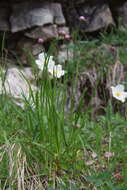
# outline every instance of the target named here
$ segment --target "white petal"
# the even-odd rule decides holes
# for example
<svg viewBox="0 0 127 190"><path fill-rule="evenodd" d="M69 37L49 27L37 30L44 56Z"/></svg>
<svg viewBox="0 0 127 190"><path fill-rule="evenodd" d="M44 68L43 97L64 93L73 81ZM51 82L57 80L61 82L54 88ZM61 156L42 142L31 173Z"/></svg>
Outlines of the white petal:
<svg viewBox="0 0 127 190"><path fill-rule="evenodd" d="M49 56L51 57L49 59L53 61L53 56Z"/></svg>
<svg viewBox="0 0 127 190"><path fill-rule="evenodd" d="M42 70L43 70L44 66L44 63L40 60L36 60L35 62L39 69Z"/></svg>
<svg viewBox="0 0 127 190"><path fill-rule="evenodd" d="M127 92L124 92L124 86L120 84L114 87L113 86L111 87L112 91L112 93L113 97L121 101L121 102L125 102L125 100L127 97Z"/></svg>
<svg viewBox="0 0 127 190"><path fill-rule="evenodd" d="M66 73L65 72L63 69L61 72L61 76L62 76Z"/></svg>
<svg viewBox="0 0 127 190"><path fill-rule="evenodd" d="M53 64L48 64L48 72L52 74L53 74L53 73L55 69L55 65Z"/></svg>
<svg viewBox="0 0 127 190"><path fill-rule="evenodd" d="M55 62L53 60L49 60L48 65L48 69L50 69L51 68L52 70L55 65Z"/></svg>
<svg viewBox="0 0 127 190"><path fill-rule="evenodd" d="M119 94L123 93L123 90L120 90L120 88L118 86L114 87L113 86L111 87L113 96L115 96L118 92Z"/></svg>
<svg viewBox="0 0 127 190"><path fill-rule="evenodd" d="M51 65L50 63L50 67L48 64L48 72L55 77L59 78L65 74L65 72L66 71L62 70L62 66L60 65L55 65L54 61Z"/></svg>
<svg viewBox="0 0 127 190"><path fill-rule="evenodd" d="M110 87L113 91L115 87L113 86Z"/></svg>
<svg viewBox="0 0 127 190"><path fill-rule="evenodd" d="M124 98L120 100L123 104L125 102L125 98Z"/></svg>
<svg viewBox="0 0 127 190"><path fill-rule="evenodd" d="M124 85L123 85L120 84L116 86L115 89L116 90L122 92L124 91Z"/></svg>
<svg viewBox="0 0 127 190"><path fill-rule="evenodd" d="M56 75L57 78L60 78L62 76L61 73L62 72L57 72Z"/></svg>
<svg viewBox="0 0 127 190"><path fill-rule="evenodd" d="M56 65L56 69L60 71L62 70L62 65L58 64L60 65Z"/></svg>
<svg viewBox="0 0 127 190"><path fill-rule="evenodd" d="M127 97L127 92L123 92L122 94L121 101L124 102L125 102L125 100Z"/></svg>
<svg viewBox="0 0 127 190"><path fill-rule="evenodd" d="M121 92L123 93L119 96L118 96L114 94L114 96L113 97L121 101L121 102L125 102L126 95L125 97L124 92Z"/></svg>
<svg viewBox="0 0 127 190"><path fill-rule="evenodd" d="M127 92L123 92L125 97L126 99L127 97Z"/></svg>
<svg viewBox="0 0 127 190"><path fill-rule="evenodd" d="M56 74L58 75L55 77L59 78L65 74L65 71L63 70L59 71L58 70Z"/></svg>
<svg viewBox="0 0 127 190"><path fill-rule="evenodd" d="M45 61L45 55L46 54L42 53L38 55L38 59L44 61Z"/></svg>

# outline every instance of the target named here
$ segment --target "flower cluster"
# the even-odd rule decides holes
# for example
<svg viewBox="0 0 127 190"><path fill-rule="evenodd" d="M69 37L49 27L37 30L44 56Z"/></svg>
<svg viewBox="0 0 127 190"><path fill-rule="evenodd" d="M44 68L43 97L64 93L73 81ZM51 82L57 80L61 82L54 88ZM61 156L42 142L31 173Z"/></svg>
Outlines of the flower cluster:
<svg viewBox="0 0 127 190"><path fill-rule="evenodd" d="M111 88L113 97L117 99L122 102L125 102L125 100L127 97L127 92L124 91L124 86L120 84L114 87L113 85Z"/></svg>
<svg viewBox="0 0 127 190"><path fill-rule="evenodd" d="M50 75L54 77L58 78L62 77L65 73L65 70L63 70L61 65L55 65L55 61L53 60L53 56L48 57L48 59L46 59L46 54L42 53L38 55L38 59L36 60L35 61L36 64L41 71L43 71L45 65L47 64L47 70Z"/></svg>

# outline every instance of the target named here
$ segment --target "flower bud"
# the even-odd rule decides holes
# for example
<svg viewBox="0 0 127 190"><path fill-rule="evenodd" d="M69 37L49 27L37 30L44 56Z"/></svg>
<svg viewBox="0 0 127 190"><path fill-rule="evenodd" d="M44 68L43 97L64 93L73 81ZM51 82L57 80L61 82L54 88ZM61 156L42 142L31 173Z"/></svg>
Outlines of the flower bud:
<svg viewBox="0 0 127 190"><path fill-rule="evenodd" d="M67 34L63 37L67 40L71 39L70 38L70 35L68 34Z"/></svg>
<svg viewBox="0 0 127 190"><path fill-rule="evenodd" d="M58 35L65 36L66 34L67 33L63 30L60 30L58 33L60 34Z"/></svg>
<svg viewBox="0 0 127 190"><path fill-rule="evenodd" d="M38 40L38 43L44 43L44 39L42 38L38 38L37 42Z"/></svg>
<svg viewBox="0 0 127 190"><path fill-rule="evenodd" d="M81 21L86 22L87 20L84 16L80 16L79 19Z"/></svg>

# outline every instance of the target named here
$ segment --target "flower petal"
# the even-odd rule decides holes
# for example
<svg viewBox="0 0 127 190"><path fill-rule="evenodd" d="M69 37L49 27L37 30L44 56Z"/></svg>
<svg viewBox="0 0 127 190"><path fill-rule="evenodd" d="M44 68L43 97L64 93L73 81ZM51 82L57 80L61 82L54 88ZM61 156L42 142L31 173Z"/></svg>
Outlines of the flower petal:
<svg viewBox="0 0 127 190"><path fill-rule="evenodd" d="M56 73L56 77L59 78L62 76L61 71L57 71Z"/></svg>
<svg viewBox="0 0 127 190"><path fill-rule="evenodd" d="M121 101L121 102L125 102L125 99L126 97L123 91L120 96L118 96L114 94L114 96L113 97Z"/></svg>
<svg viewBox="0 0 127 190"><path fill-rule="evenodd" d="M124 92L124 85L118 84L120 85L114 86L116 87L112 86L111 85L112 93L113 97L121 101L121 102L125 102L125 100L127 97L127 92Z"/></svg>
<svg viewBox="0 0 127 190"><path fill-rule="evenodd" d="M38 57L39 60L45 61L45 54L43 52L39 54Z"/></svg>
<svg viewBox="0 0 127 190"><path fill-rule="evenodd" d="M61 71L62 69L62 65L58 64L60 65L56 65L56 69Z"/></svg>
<svg viewBox="0 0 127 190"><path fill-rule="evenodd" d="M126 99L127 97L127 92L123 92L125 97Z"/></svg>
<svg viewBox="0 0 127 190"><path fill-rule="evenodd" d="M48 70L53 69L55 65L55 62L53 60L49 60L48 63Z"/></svg>
<svg viewBox="0 0 127 190"><path fill-rule="evenodd" d="M44 66L44 63L40 60L36 60L35 62L39 69L42 70L43 70Z"/></svg>
<svg viewBox="0 0 127 190"><path fill-rule="evenodd" d="M119 84L119 86L118 84L115 88L115 90L123 92L124 90L124 85Z"/></svg>

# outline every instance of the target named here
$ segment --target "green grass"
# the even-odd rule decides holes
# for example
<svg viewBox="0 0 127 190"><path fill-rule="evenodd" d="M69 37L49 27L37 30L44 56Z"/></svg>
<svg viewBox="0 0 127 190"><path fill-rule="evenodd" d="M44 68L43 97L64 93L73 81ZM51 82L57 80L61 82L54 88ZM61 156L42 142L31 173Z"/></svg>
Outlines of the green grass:
<svg viewBox="0 0 127 190"><path fill-rule="evenodd" d="M114 64L116 56L108 49L103 44L116 46L120 43L118 51L119 51L120 61L124 64L126 64L126 53L125 39L127 32L121 34L119 31L108 34L101 35L100 39L96 41L86 41L81 43L75 40L75 44L67 48L73 48L75 53L80 52L80 57L75 56L73 60L64 65L68 73L65 76L63 80L50 80L44 72L43 78L38 83L41 90L33 96L33 92L31 90L31 94L34 104L34 108L24 97L25 108L23 109L14 104L12 100L7 96L1 94L0 101L0 189L3 190L7 189L18 190L41 190L45 189L50 190L123 190L127 189L127 121L125 116L122 116L120 110L118 112L114 112L109 100L107 104L104 108L105 114L96 117L96 119L91 117L92 108L88 108L86 111L82 111L83 103L81 100L78 111L74 109L73 94L71 98L72 102L70 110L66 113L65 106L68 97L66 93L67 89L68 81L71 81L74 89L73 93L75 93L75 86L77 81L77 77L79 73L93 66L97 66L100 77L105 75L104 67L108 69L108 66ZM97 153L95 158L92 153ZM105 95L101 94L102 98Z"/></svg>

